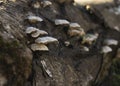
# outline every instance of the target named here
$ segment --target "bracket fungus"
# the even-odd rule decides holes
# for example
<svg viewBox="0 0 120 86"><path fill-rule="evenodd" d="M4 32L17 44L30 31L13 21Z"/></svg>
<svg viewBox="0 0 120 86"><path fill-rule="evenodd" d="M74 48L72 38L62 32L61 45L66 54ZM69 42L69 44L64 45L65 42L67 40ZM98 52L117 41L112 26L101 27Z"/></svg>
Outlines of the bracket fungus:
<svg viewBox="0 0 120 86"><path fill-rule="evenodd" d="M41 17L37 16L28 16L28 18L27 18L30 23L33 23L42 22L43 20Z"/></svg>
<svg viewBox="0 0 120 86"><path fill-rule="evenodd" d="M35 38L41 35L48 35L48 33L46 31L37 29L36 32L35 32L30 35L34 38Z"/></svg>
<svg viewBox="0 0 120 86"><path fill-rule="evenodd" d="M87 52L89 52L89 48L85 46L83 46L82 49Z"/></svg>
<svg viewBox="0 0 120 86"><path fill-rule="evenodd" d="M112 52L112 48L108 46L103 46L102 49L101 53L107 54L106 53Z"/></svg>
<svg viewBox="0 0 120 86"><path fill-rule="evenodd" d="M36 1L32 3L32 6L37 9L41 7L41 5L39 1Z"/></svg>
<svg viewBox="0 0 120 86"><path fill-rule="evenodd" d="M82 44L87 43L91 45L93 41L94 41L98 38L99 34L97 33L93 34L87 34L83 36L83 39Z"/></svg>
<svg viewBox="0 0 120 86"><path fill-rule="evenodd" d="M105 41L104 39L104 44L107 45L118 45L118 41L114 39L106 39Z"/></svg>
<svg viewBox="0 0 120 86"><path fill-rule="evenodd" d="M70 36L81 36L85 35L84 29L82 28L81 27L78 23L70 23L68 33Z"/></svg>
<svg viewBox="0 0 120 86"><path fill-rule="evenodd" d="M24 31L28 34L30 34L37 31L38 29L34 27L27 27L26 31Z"/></svg>
<svg viewBox="0 0 120 86"><path fill-rule="evenodd" d="M36 43L42 44L46 44L56 42L58 43L58 40L55 38L47 36L48 37L40 37L35 40Z"/></svg>
<svg viewBox="0 0 120 86"><path fill-rule="evenodd" d="M44 6L42 7L46 7L52 5L52 2L51 2L47 0L45 1L43 1L40 3Z"/></svg>
<svg viewBox="0 0 120 86"><path fill-rule="evenodd" d="M69 25L70 23L70 22L64 19L56 19L55 21L55 25Z"/></svg>
<svg viewBox="0 0 120 86"><path fill-rule="evenodd" d="M76 28L80 28L81 26L77 23L70 23L70 29L71 29L74 28L72 29Z"/></svg>
<svg viewBox="0 0 120 86"><path fill-rule="evenodd" d="M77 30L76 29L74 30L69 29L68 32L69 35L72 36L81 36L85 35L85 33L83 29Z"/></svg>
<svg viewBox="0 0 120 86"><path fill-rule="evenodd" d="M69 41L65 41L64 43L66 47L67 45L67 48L70 44L70 42Z"/></svg>
<svg viewBox="0 0 120 86"><path fill-rule="evenodd" d="M34 51L49 51L48 47L47 46L43 44L39 44L35 43L36 44L31 44L31 49Z"/></svg>

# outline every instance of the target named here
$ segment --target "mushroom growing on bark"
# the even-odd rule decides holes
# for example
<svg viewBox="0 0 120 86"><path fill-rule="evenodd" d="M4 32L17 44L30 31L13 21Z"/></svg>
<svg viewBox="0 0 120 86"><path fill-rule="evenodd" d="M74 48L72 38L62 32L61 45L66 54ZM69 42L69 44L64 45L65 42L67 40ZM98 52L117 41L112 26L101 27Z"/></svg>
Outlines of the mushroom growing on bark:
<svg viewBox="0 0 120 86"><path fill-rule="evenodd" d="M47 46L43 44L38 44L36 43L31 45L31 49L34 51L49 51L49 50Z"/></svg>
<svg viewBox="0 0 120 86"><path fill-rule="evenodd" d="M41 7L41 5L39 1L36 1L32 3L33 8L36 8L37 9Z"/></svg>
<svg viewBox="0 0 120 86"><path fill-rule="evenodd" d="M105 39L104 42L105 45L118 45L118 41L114 39Z"/></svg>
<svg viewBox="0 0 120 86"><path fill-rule="evenodd" d="M52 5L52 2L51 2L47 0L43 1L41 3L43 7L46 7Z"/></svg>
<svg viewBox="0 0 120 86"><path fill-rule="evenodd" d="M112 51L112 48L108 46L103 46L102 49L101 53L105 53L104 54L108 53Z"/></svg>
<svg viewBox="0 0 120 86"><path fill-rule="evenodd" d="M38 29L34 27L27 27L26 31L24 31L28 34L30 34L37 31Z"/></svg>
<svg viewBox="0 0 120 86"><path fill-rule="evenodd" d="M33 23L42 22L43 20L41 17L37 16L28 16L28 18L27 18L30 23Z"/></svg>
<svg viewBox="0 0 120 86"><path fill-rule="evenodd" d="M81 36L85 35L85 33L83 29L82 28L79 30L73 30L69 29L68 32L69 35L72 36Z"/></svg>
<svg viewBox="0 0 120 86"><path fill-rule="evenodd" d="M48 33L46 31L37 29L36 32L32 33L31 36L35 38L41 35L48 35Z"/></svg>
<svg viewBox="0 0 120 86"><path fill-rule="evenodd" d="M36 43L43 44L54 43L55 42L56 43L57 42L58 44L58 40L55 38L47 36L48 37L40 37L35 40Z"/></svg>
<svg viewBox="0 0 120 86"><path fill-rule="evenodd" d="M55 21L55 25L69 25L70 23L70 22L64 19L56 19Z"/></svg>
<svg viewBox="0 0 120 86"><path fill-rule="evenodd" d="M70 23L70 29L74 29L82 27L77 23Z"/></svg>
<svg viewBox="0 0 120 86"><path fill-rule="evenodd" d="M87 43L91 45L94 40L95 42L99 35L100 34L96 33L94 34L87 34L83 36L83 39L82 44Z"/></svg>
<svg viewBox="0 0 120 86"><path fill-rule="evenodd" d="M78 23L70 23L68 33L70 36L81 36L85 35L84 29L82 28L81 27Z"/></svg>

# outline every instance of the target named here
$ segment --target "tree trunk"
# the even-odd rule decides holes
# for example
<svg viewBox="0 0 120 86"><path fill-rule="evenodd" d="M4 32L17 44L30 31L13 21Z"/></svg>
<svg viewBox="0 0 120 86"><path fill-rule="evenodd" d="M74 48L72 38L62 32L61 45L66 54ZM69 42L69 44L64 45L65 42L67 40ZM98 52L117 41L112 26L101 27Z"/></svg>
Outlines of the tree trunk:
<svg viewBox="0 0 120 86"><path fill-rule="evenodd" d="M18 0L14 2L8 1L0 6L0 63L0 86L87 86L98 85L102 83L108 74L108 70L110 67L116 54L116 52L119 46L112 46L113 51L104 57L100 52L103 45L104 39L108 38L117 39L120 43L120 32L114 28L117 27L120 31L119 16L112 13L108 13L110 8L115 7L114 4L110 4L92 5L90 10L86 10L85 7L81 6L78 7L73 4L72 0L68 0L63 3L60 3L55 0L50 0L52 3L52 5L42 8L36 9L31 6L31 0ZM55 19L65 19L71 22L79 23L86 33L96 32L100 34L98 38L92 45L82 45L81 42L82 39L77 37L70 37L65 31L70 27L64 25L56 26L54 22ZM35 27L48 32L48 36L56 38L59 42L59 44L52 43L46 46L49 48L49 52L33 51L31 50L30 46L35 42L35 38L33 38L25 32L27 27L31 26ZM27 19L28 15L33 15L40 16L44 21L34 24L29 23L26 19ZM90 50L89 52L83 51L80 46L87 46ZM70 46L65 46L65 41L70 41ZM43 60L46 64L46 68L43 67L45 66L41 63ZM52 75L51 77L46 71L47 69ZM91 12L89 12L92 11L92 15Z"/></svg>

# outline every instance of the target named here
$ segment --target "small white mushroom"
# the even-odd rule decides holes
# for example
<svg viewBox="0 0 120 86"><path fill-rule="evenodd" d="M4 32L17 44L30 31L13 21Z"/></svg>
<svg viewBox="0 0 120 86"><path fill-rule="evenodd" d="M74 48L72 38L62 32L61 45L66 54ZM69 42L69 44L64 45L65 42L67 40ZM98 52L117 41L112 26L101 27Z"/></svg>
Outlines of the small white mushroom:
<svg viewBox="0 0 120 86"><path fill-rule="evenodd" d="M41 65L42 63L43 68L48 75L48 76L52 78L53 76L51 72L48 68L45 61L43 60L41 60Z"/></svg>
<svg viewBox="0 0 120 86"><path fill-rule="evenodd" d="M58 43L58 40L55 38L47 36L48 37L40 37L35 40L36 43L45 44L56 42Z"/></svg>
<svg viewBox="0 0 120 86"><path fill-rule="evenodd" d="M104 44L107 45L118 45L118 41L114 39L106 39L105 41L104 39Z"/></svg>
<svg viewBox="0 0 120 86"><path fill-rule="evenodd" d="M37 16L28 16L28 18L26 19L28 19L30 23L42 22L43 20L41 17Z"/></svg>
<svg viewBox="0 0 120 86"><path fill-rule="evenodd" d="M31 34L31 36L35 38L41 35L47 35L49 34L45 31L43 30L39 30L39 28L37 31Z"/></svg>
<svg viewBox="0 0 120 86"><path fill-rule="evenodd" d="M36 43L31 45L31 49L34 51L49 51L49 50L47 46L43 44L38 44Z"/></svg>
<svg viewBox="0 0 120 86"><path fill-rule="evenodd" d="M37 28L33 27L27 27L26 31L24 31L28 34L30 34L37 31Z"/></svg>
<svg viewBox="0 0 120 86"><path fill-rule="evenodd" d="M112 48L108 46L103 46L102 49L101 53L107 54L106 53L112 52Z"/></svg>
<svg viewBox="0 0 120 86"><path fill-rule="evenodd" d="M94 41L98 38L99 34L97 33L93 34L87 34L83 36L83 39L82 44L86 43L91 44L92 44L93 40Z"/></svg>
<svg viewBox="0 0 120 86"><path fill-rule="evenodd" d="M45 0L47 1L43 1L40 3L44 6L42 7L46 7L52 5L52 2Z"/></svg>
<svg viewBox="0 0 120 86"><path fill-rule="evenodd" d="M70 23L70 22L64 19L56 19L55 21L55 25L69 25Z"/></svg>
<svg viewBox="0 0 120 86"><path fill-rule="evenodd" d="M68 41L66 41L64 42L65 46L69 46L70 44L70 42Z"/></svg>
<svg viewBox="0 0 120 86"><path fill-rule="evenodd" d="M68 34L71 36L83 36L85 34L84 30L79 31L81 30L68 30Z"/></svg>
<svg viewBox="0 0 120 86"><path fill-rule="evenodd" d="M33 7L38 9L39 8L41 7L40 2L37 1L33 3Z"/></svg>
<svg viewBox="0 0 120 86"><path fill-rule="evenodd" d="M89 48L85 46L83 48L84 51L89 52Z"/></svg>
<svg viewBox="0 0 120 86"><path fill-rule="evenodd" d="M70 28L80 28L81 26L77 23L70 23Z"/></svg>

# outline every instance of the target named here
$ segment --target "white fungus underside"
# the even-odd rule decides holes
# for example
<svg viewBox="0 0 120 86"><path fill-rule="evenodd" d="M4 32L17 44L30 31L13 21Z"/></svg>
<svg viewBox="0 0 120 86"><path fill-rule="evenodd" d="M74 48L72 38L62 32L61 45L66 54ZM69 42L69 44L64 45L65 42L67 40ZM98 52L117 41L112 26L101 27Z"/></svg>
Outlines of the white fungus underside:
<svg viewBox="0 0 120 86"><path fill-rule="evenodd" d="M55 25L69 25L71 23L69 21L62 19L56 19L55 21Z"/></svg>
<svg viewBox="0 0 120 86"><path fill-rule="evenodd" d="M118 41L113 39L106 39L104 42L104 44L109 45L118 45Z"/></svg>
<svg viewBox="0 0 120 86"><path fill-rule="evenodd" d="M69 32L69 35L73 36L76 35L82 35L84 33L82 31L76 30L69 30L68 34Z"/></svg>
<svg viewBox="0 0 120 86"><path fill-rule="evenodd" d="M44 8L45 7L52 5L52 2L48 1L43 1L42 3Z"/></svg>
<svg viewBox="0 0 120 86"><path fill-rule="evenodd" d="M24 31L28 34L32 33L33 32L37 31L37 28L33 27L27 27L26 31Z"/></svg>
<svg viewBox="0 0 120 86"><path fill-rule="evenodd" d="M102 49L102 53L108 53L112 51L112 50L113 49L108 46L103 46Z"/></svg>
<svg viewBox="0 0 120 86"><path fill-rule="evenodd" d="M86 34L84 38L86 39L84 40L93 41L95 40L99 37L98 36L91 34Z"/></svg>
<svg viewBox="0 0 120 86"><path fill-rule="evenodd" d="M80 25L77 23L70 23L70 27L73 28L80 28Z"/></svg>
<svg viewBox="0 0 120 86"><path fill-rule="evenodd" d="M44 20L38 16L28 16L28 20L33 21L39 21L40 22Z"/></svg>
<svg viewBox="0 0 120 86"><path fill-rule="evenodd" d="M88 52L89 50L89 48L85 46L84 45L83 50Z"/></svg>
<svg viewBox="0 0 120 86"><path fill-rule="evenodd" d="M35 38L36 37L40 36L41 35L47 35L48 33L46 31L42 30L37 30L37 31L31 34L31 36Z"/></svg>
<svg viewBox="0 0 120 86"><path fill-rule="evenodd" d="M31 47L32 50L35 51L49 51L48 47L46 45L42 44L32 44Z"/></svg>
<svg viewBox="0 0 120 86"><path fill-rule="evenodd" d="M59 41L55 38L51 37L46 36L48 37L40 37L35 40L36 43L45 44L52 43L53 42L57 42Z"/></svg>

